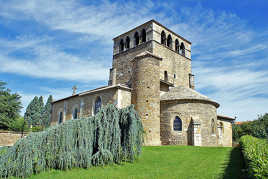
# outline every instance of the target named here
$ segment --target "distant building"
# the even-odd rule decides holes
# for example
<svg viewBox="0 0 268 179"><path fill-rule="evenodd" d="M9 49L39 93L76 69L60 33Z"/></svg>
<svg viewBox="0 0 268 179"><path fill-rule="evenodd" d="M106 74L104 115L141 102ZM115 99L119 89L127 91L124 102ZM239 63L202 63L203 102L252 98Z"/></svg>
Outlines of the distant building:
<svg viewBox="0 0 268 179"><path fill-rule="evenodd" d="M134 103L136 109L142 120L145 131L145 145L178 145L213 146L232 146L232 124L233 118L217 115L218 103L195 91L194 76L192 73L191 61L191 42L165 27L154 20L152 20L114 38L113 57L113 64L110 70L110 77L107 86L87 91L64 98L53 102L52 119L52 124L56 124L64 122L65 120L76 119L82 116L91 116L96 114L101 106L111 103L115 104L119 109Z"/></svg>

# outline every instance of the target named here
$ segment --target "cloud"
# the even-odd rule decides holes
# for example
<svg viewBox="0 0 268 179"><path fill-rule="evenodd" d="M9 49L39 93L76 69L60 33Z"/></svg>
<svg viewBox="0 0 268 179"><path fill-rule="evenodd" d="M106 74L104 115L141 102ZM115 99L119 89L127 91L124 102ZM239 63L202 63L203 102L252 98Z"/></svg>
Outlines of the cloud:
<svg viewBox="0 0 268 179"><path fill-rule="evenodd" d="M1 65L0 72L8 73L12 73L34 77L42 78L46 78L68 80L87 82L97 80L108 80L108 68L106 64L101 60L93 59L85 59L82 57L72 54L66 52L52 45L47 45L47 39L38 38L36 39L32 38L28 40L28 38L21 38L11 41L0 39L0 42L6 42L1 44L0 47L4 47L0 52L4 52L0 54L0 63ZM22 57L12 57L12 53L19 52L17 51L22 51L32 55L33 57L29 59Z"/></svg>
<svg viewBox="0 0 268 179"><path fill-rule="evenodd" d="M157 20L192 42L192 58L193 72L196 76L196 89L221 103L219 112L228 115L238 115L240 120L248 120L253 119L259 114L268 112L265 108L268 104L268 89L267 85L268 81L267 64L268 56L266 52L268 47L268 32L267 28L260 32L255 30L245 19L241 19L238 15L225 11L215 11L203 7L201 1L196 6L186 7L181 3L179 8L175 8L176 2L147 1L125 2L113 2L104 0L97 3L85 3L73 0L65 1L48 0L44 1L38 0L20 1L10 0L0 7L0 17L18 22L23 21L34 21L50 32L47 36L38 37L25 34L19 38L10 40L0 38L0 60L1 66L0 71L6 73L12 73L42 78L70 80L88 83L93 80L99 80L103 81L108 79L108 69L112 56L112 38L152 18ZM67 51L72 45L78 52ZM64 41L67 37L72 39L70 45ZM93 49L89 54L85 55L88 49ZM63 39L59 42L58 32ZM21 56L15 55L18 53L25 53Z"/></svg>

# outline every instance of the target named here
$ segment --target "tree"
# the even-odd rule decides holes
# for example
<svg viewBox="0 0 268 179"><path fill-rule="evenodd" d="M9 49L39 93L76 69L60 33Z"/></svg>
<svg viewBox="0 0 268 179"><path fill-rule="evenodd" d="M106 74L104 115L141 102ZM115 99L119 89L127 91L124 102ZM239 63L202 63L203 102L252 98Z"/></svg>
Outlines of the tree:
<svg viewBox="0 0 268 179"><path fill-rule="evenodd" d="M12 94L10 89L5 88L6 83L2 81L0 81L0 129L8 129L12 122L19 118L19 113L21 108L22 108L20 99L21 97L20 95L16 93Z"/></svg>
<svg viewBox="0 0 268 179"><path fill-rule="evenodd" d="M42 117L42 112L44 107L43 98L42 96L38 98L36 95L34 98L27 107L24 116L25 121L27 121L28 125L36 126L40 126L42 123L41 119Z"/></svg>
<svg viewBox="0 0 268 179"><path fill-rule="evenodd" d="M47 100L46 104L42 113L42 125L45 127L49 127L51 120L51 116L52 104L51 104L53 100L53 99L52 95L50 95Z"/></svg>

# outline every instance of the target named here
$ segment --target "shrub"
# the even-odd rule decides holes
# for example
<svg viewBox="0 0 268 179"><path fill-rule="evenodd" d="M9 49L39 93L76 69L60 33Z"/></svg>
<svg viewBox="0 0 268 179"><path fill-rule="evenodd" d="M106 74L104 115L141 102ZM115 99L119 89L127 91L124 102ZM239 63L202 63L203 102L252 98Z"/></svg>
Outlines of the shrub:
<svg viewBox="0 0 268 179"><path fill-rule="evenodd" d="M118 110L114 105L108 105L101 109L100 112L93 117L75 120L71 120L67 121L62 124L49 128L44 131L31 134L25 138L19 140L14 146L9 149L5 155L0 158L0 177L16 176L19 177L27 177L35 173L38 173L50 168L65 170L75 167L87 168L93 166L104 165L112 162L119 163L122 161L127 161L132 162L141 153L141 149L143 137L143 131L142 124L133 106Z"/></svg>
<svg viewBox="0 0 268 179"><path fill-rule="evenodd" d="M250 177L255 178L263 178L268 177L268 144L266 140L264 139L260 139L247 135L240 137L240 144L242 147L242 151L244 156L245 162L248 168L248 172Z"/></svg>

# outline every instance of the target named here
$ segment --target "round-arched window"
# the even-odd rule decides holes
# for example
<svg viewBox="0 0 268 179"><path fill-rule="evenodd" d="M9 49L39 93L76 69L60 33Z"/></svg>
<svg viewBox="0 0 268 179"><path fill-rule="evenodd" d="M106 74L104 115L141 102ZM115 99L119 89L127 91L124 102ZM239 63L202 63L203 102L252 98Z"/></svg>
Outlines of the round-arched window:
<svg viewBox="0 0 268 179"><path fill-rule="evenodd" d="M63 121L63 112L60 112L59 114L59 118L58 122L60 125Z"/></svg>
<svg viewBox="0 0 268 179"><path fill-rule="evenodd" d="M176 116L173 122L173 130L176 131L182 131L182 120L177 116Z"/></svg>
<svg viewBox="0 0 268 179"><path fill-rule="evenodd" d="M215 134L215 122L213 118L211 121L211 133L214 134Z"/></svg>
<svg viewBox="0 0 268 179"><path fill-rule="evenodd" d="M100 109L102 104L101 98L102 97L98 96L95 101L94 115L95 114L97 114L98 113Z"/></svg>
<svg viewBox="0 0 268 179"><path fill-rule="evenodd" d="M73 112L73 119L77 119L78 117L78 109L76 107Z"/></svg>

